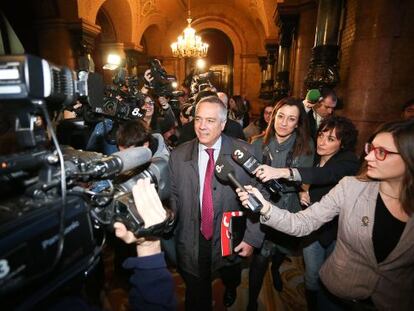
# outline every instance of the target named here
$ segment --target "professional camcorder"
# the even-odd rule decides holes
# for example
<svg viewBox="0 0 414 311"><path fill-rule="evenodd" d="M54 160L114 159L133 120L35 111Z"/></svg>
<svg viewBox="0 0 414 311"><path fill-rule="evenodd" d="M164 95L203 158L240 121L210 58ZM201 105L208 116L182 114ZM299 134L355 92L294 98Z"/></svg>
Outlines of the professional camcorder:
<svg viewBox="0 0 414 311"><path fill-rule="evenodd" d="M152 59L149 65L150 74L153 80L147 82L148 87L153 90L155 96L159 97L160 96L171 98L175 98L184 95L184 92L175 90L172 83L177 81L175 76L171 75L168 75L166 71L162 66L158 59Z"/></svg>
<svg viewBox="0 0 414 311"><path fill-rule="evenodd" d="M194 74L191 79L190 90L190 94L189 99L190 103L194 105L197 97L198 93L207 90L216 91L210 80L213 76L213 72L212 71L208 71L203 73Z"/></svg>
<svg viewBox="0 0 414 311"><path fill-rule="evenodd" d="M213 71L209 71L202 73L193 75L192 79L191 88L191 93L196 94L200 92L209 88L212 88L213 86L210 81L213 75Z"/></svg>
<svg viewBox="0 0 414 311"><path fill-rule="evenodd" d="M95 106L94 112L101 114L105 116L113 119L116 121L123 121L137 119L144 117L144 111L139 107L142 107L144 103L145 98L142 93L137 93L133 95L128 92L115 88L111 87L106 89L104 98L101 105Z"/></svg>
<svg viewBox="0 0 414 311"><path fill-rule="evenodd" d="M42 59L27 55L13 56L0 56L0 103L15 119L14 137L20 151L0 157L0 269L0 296L5 307L10 306L26 309L31 308L54 292L75 276L89 271L97 262L103 241L97 238L103 232L95 230L121 220L137 236L160 236L171 229L173 222L171 213L162 224L145 229L143 220L136 209L131 195L132 185L139 178L150 177L163 197L168 197L167 168L166 159L154 159L150 150L143 147L127 149L109 156L59 146L48 111L60 104L65 108L73 105L78 99L95 109L102 107L103 89L99 75L83 72L77 75L67 68L55 66ZM93 191L93 184L104 179L110 186L103 191ZM113 109L117 117L122 116L120 109Z"/></svg>

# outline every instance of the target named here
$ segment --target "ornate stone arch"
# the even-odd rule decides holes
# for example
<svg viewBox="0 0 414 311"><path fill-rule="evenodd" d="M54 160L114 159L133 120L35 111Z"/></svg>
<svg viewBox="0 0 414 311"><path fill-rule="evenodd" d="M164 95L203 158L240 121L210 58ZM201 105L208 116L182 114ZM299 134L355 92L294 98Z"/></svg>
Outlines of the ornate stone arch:
<svg viewBox="0 0 414 311"><path fill-rule="evenodd" d="M247 41L244 37L240 32L235 30L238 29L227 20L223 18L215 16L206 16L204 17L198 18L191 24L196 30L198 32L205 29L216 29L221 31L228 36L233 46L234 53L233 66L233 92L236 94L240 94L241 89L244 83L243 80L243 66L242 55L246 54L247 48Z"/></svg>
<svg viewBox="0 0 414 311"><path fill-rule="evenodd" d="M154 22L150 24L147 24L145 28L140 35L139 44L143 41L141 40L150 38L156 42L160 43L163 42L163 33L161 25L155 22ZM162 48L163 44L151 44L151 42L146 42L146 46L145 47L143 46L145 52L149 55L154 56L158 56L163 54Z"/></svg>
<svg viewBox="0 0 414 311"><path fill-rule="evenodd" d="M114 28L117 42L127 43L132 42L134 23L134 16L131 1L129 0L108 0L104 1L100 1L99 5L94 6L88 1L79 1L79 10L80 16L86 16L90 21L95 23L99 11L102 7L105 11L106 15L111 21ZM122 10L118 9L122 6Z"/></svg>

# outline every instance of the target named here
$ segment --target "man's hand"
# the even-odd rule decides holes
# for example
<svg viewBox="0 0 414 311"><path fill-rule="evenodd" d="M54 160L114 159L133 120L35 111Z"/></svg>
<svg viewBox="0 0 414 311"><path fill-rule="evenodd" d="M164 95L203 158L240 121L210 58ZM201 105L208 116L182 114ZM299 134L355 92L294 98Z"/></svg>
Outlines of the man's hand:
<svg viewBox="0 0 414 311"><path fill-rule="evenodd" d="M248 257L252 255L254 247L243 241L233 250L239 254L237 255L244 257Z"/></svg>
<svg viewBox="0 0 414 311"><path fill-rule="evenodd" d="M313 102L309 101L306 99L304 99L303 102L304 107L308 109L312 109L317 103L318 102Z"/></svg>

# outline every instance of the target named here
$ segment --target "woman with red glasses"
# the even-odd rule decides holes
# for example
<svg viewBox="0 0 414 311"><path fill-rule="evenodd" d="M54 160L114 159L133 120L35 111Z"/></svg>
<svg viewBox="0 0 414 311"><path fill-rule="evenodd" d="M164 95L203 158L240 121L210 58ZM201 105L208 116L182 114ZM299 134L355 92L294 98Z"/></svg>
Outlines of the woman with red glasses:
<svg viewBox="0 0 414 311"><path fill-rule="evenodd" d="M265 200L258 190L250 186L246 186L246 191L237 190L243 205L247 205L249 193L256 195L262 202L263 206L260 219L261 223L291 235L298 236L306 236L339 214L339 223L337 241L335 249L320 270L320 276L328 299L320 303L324 310L412 310L414 303L414 131L414 120L387 123L379 128L370 144L366 145L366 165L358 177L344 177L321 201L298 213L291 213L276 206Z"/></svg>

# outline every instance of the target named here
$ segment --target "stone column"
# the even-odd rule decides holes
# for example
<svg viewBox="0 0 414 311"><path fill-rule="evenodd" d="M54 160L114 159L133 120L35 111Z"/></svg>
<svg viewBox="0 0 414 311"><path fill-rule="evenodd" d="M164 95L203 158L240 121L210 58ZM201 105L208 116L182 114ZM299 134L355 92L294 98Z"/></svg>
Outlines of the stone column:
<svg viewBox="0 0 414 311"><path fill-rule="evenodd" d="M71 37L67 28L67 24L62 18L45 18L36 22L36 29L38 36L39 56L57 65L66 66L72 69L76 69L76 54L71 43Z"/></svg>
<svg viewBox="0 0 414 311"><path fill-rule="evenodd" d="M279 15L277 24L279 25L280 31L279 51L278 55L277 68L277 73L275 79L273 96L275 100L282 98L288 95L290 90L289 81L290 59L290 49L292 42L292 38L296 29L297 25L298 17L297 15Z"/></svg>
<svg viewBox="0 0 414 311"><path fill-rule="evenodd" d="M137 51L138 50L126 48L125 50L126 60L126 66L129 76L136 76L138 72L138 59L141 52Z"/></svg>
<svg viewBox="0 0 414 311"><path fill-rule="evenodd" d="M74 56L76 60L77 68L75 69L81 70L85 70L93 72L95 71L95 65L91 55L95 47L95 41L96 37L101 31L100 27L87 21L83 19L79 19L79 21L75 22L69 22L68 27L71 37L71 42L72 48L74 52Z"/></svg>
<svg viewBox="0 0 414 311"><path fill-rule="evenodd" d="M258 56L260 68L261 73L260 88L260 93L259 98L264 98L266 75L267 71L267 56Z"/></svg>
<svg viewBox="0 0 414 311"><path fill-rule="evenodd" d="M307 7L301 9L300 12L296 41L295 58L295 62L293 75L292 95L299 98L304 98L306 94L307 90L304 84L304 80L308 71L314 40L316 23L317 13L317 9L313 2L306 6Z"/></svg>
<svg viewBox="0 0 414 311"><path fill-rule="evenodd" d="M336 86L339 82L338 61L338 55L339 47L338 43L340 26L341 22L342 4L342 0L319 0L317 21L314 46L312 50L312 56L307 76L305 80L305 83L308 88L320 88L324 86L332 88Z"/></svg>
<svg viewBox="0 0 414 311"><path fill-rule="evenodd" d="M271 99L273 95L274 73L274 65L275 67L277 48L278 48L277 44L267 44L266 43L265 48L267 52L266 63L265 77L263 94L262 98L265 99Z"/></svg>
<svg viewBox="0 0 414 311"><path fill-rule="evenodd" d="M377 0L375 7L368 2L360 0L352 1L355 6L355 16L346 27L355 27L356 31L351 48L349 63L349 72L347 81L344 81L347 86L343 91L344 105L343 114L352 119L360 131L358 149L362 150L362 145L380 123L400 118L401 108L404 103L414 96L414 81L413 77L414 67L413 55L414 47L414 25L411 21L414 11L414 3L410 1L401 1L398 6L393 1Z"/></svg>

